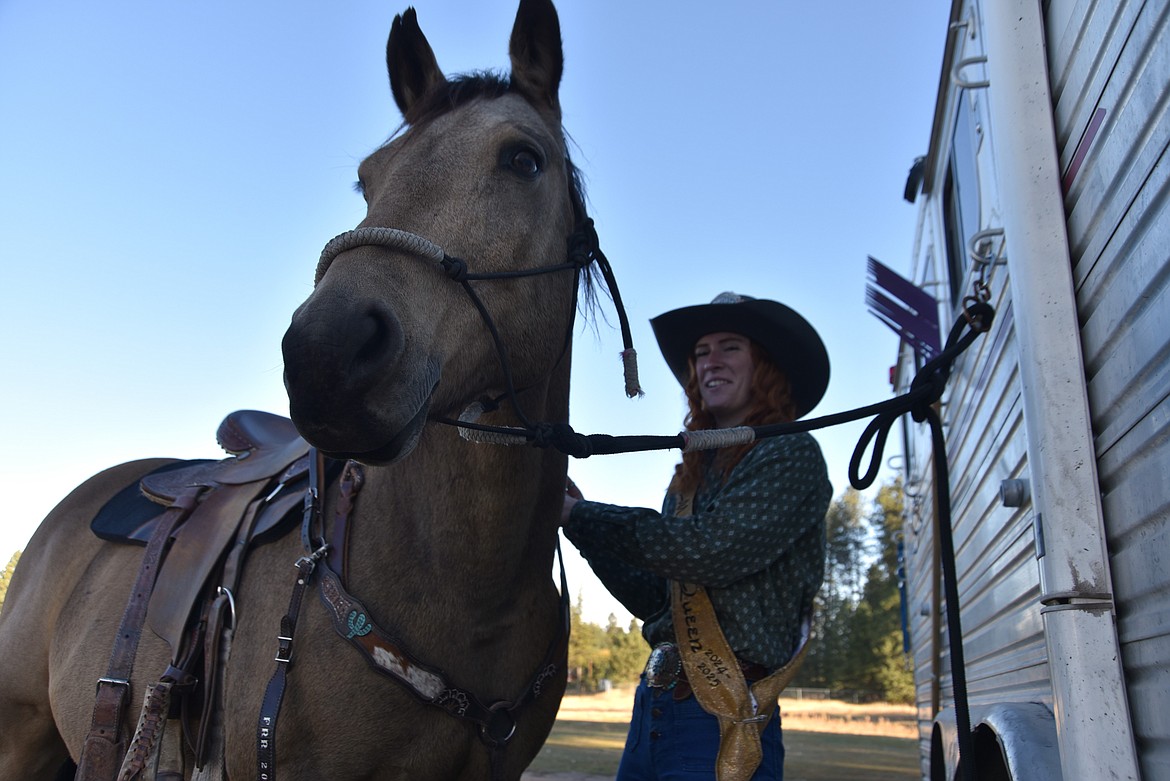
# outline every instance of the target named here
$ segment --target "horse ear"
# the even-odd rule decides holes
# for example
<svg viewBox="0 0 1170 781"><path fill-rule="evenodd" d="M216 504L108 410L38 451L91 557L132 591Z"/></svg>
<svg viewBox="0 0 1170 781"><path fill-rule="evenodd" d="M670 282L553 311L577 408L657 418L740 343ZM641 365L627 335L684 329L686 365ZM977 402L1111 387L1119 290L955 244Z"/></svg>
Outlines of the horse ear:
<svg viewBox="0 0 1170 781"><path fill-rule="evenodd" d="M510 40L510 56L512 67L511 81L513 85L539 108L549 108L559 114L558 90L563 70L563 52L558 14L550 0L521 0Z"/></svg>
<svg viewBox="0 0 1170 781"><path fill-rule="evenodd" d="M411 119L410 111L429 90L446 81L431 47L418 23L415 9L411 6L401 15L395 16L387 43L387 66L394 100L408 123Z"/></svg>

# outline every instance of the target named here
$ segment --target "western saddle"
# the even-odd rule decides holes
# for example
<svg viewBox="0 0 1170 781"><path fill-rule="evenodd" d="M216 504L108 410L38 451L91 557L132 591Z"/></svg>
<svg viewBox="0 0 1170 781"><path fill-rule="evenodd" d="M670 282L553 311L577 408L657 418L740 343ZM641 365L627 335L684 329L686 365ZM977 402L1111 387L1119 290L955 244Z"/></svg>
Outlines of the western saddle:
<svg viewBox="0 0 1170 781"><path fill-rule="evenodd" d="M229 653L235 614L234 596L248 548L287 532L308 490L309 446L286 417L246 409L229 414L217 429L217 441L231 456L220 461L174 462L145 476L136 486L130 486L97 515L91 528L102 538L147 545L141 567L112 649L107 675L99 680L91 729L83 748L75 779L89 781L182 778L183 738L196 759L197 778L220 778L222 762L222 726L217 716L222 663ZM144 624L170 646L171 664L146 691L137 726L130 741L123 723L138 640ZM183 728L166 729L167 723L178 721ZM134 502L139 506L132 512L125 511Z"/></svg>

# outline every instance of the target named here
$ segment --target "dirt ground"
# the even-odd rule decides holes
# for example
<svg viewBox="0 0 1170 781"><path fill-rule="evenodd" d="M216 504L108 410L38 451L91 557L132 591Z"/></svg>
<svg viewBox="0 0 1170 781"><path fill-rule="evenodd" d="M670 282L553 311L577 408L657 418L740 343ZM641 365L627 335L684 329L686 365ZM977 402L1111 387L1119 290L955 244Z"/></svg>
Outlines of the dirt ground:
<svg viewBox="0 0 1170 781"><path fill-rule="evenodd" d="M885 704L855 705L833 701L800 701L784 697L780 703L784 724L787 729L815 732L907 738L915 738L917 734L916 714L912 707ZM582 696L568 695L563 699L558 718L568 721L624 723L629 719L632 702L632 690L619 689L603 694ZM528 771L522 777L522 781L612 781L611 775L592 775L580 772L545 772Z"/></svg>
<svg viewBox="0 0 1170 781"><path fill-rule="evenodd" d="M908 738L917 738L917 715L913 706L883 703L865 704L852 704L835 700L799 700L785 696L779 701L785 729ZM608 692L590 695L565 695L558 714L558 719L582 721L626 723L631 715L633 688L618 688Z"/></svg>

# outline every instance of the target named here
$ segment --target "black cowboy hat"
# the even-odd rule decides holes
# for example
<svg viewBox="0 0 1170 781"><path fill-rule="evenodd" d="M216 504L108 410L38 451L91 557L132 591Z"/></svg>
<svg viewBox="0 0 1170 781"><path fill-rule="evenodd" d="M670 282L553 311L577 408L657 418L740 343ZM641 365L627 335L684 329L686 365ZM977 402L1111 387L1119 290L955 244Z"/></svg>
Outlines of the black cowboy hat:
<svg viewBox="0 0 1170 781"><path fill-rule="evenodd" d="M807 320L791 308L775 301L750 297L728 292L719 294L710 304L690 306L668 311L650 321L663 355L680 384L685 385L689 377L689 359L696 343L703 336L718 332L732 332L748 337L760 346L786 375L792 388L798 418L807 414L819 403L827 388L830 371L828 353L818 333Z"/></svg>

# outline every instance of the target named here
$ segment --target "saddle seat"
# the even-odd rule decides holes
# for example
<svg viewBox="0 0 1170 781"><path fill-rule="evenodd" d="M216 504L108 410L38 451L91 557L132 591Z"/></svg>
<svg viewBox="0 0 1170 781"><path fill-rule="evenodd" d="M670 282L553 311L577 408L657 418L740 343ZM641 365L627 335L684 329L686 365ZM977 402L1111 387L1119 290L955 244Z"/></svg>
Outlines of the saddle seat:
<svg viewBox="0 0 1170 781"><path fill-rule="evenodd" d="M100 538L117 543L147 544L161 516L159 506L169 507L184 489L200 486L211 488L242 485L276 477L276 483L282 485L279 503L270 502L262 511L252 535L254 540L265 540L283 530L276 528L289 510L296 506L299 483L307 480L307 444L301 439L288 419L265 412L245 410L231 413L220 425L216 439L232 457L220 461L202 460L174 461L157 469L118 493L101 508L91 523L91 530ZM177 540L189 525L184 524L172 535Z"/></svg>
<svg viewBox="0 0 1170 781"><path fill-rule="evenodd" d="M189 466L151 474L142 479L140 486L144 495L159 504L170 506L181 491L196 486L214 487L248 484L280 475L279 483L286 483L307 471L308 444L299 435L289 419L270 413L252 410L243 410L230 413L219 426L216 436L218 442L232 457L218 461L191 462Z"/></svg>

